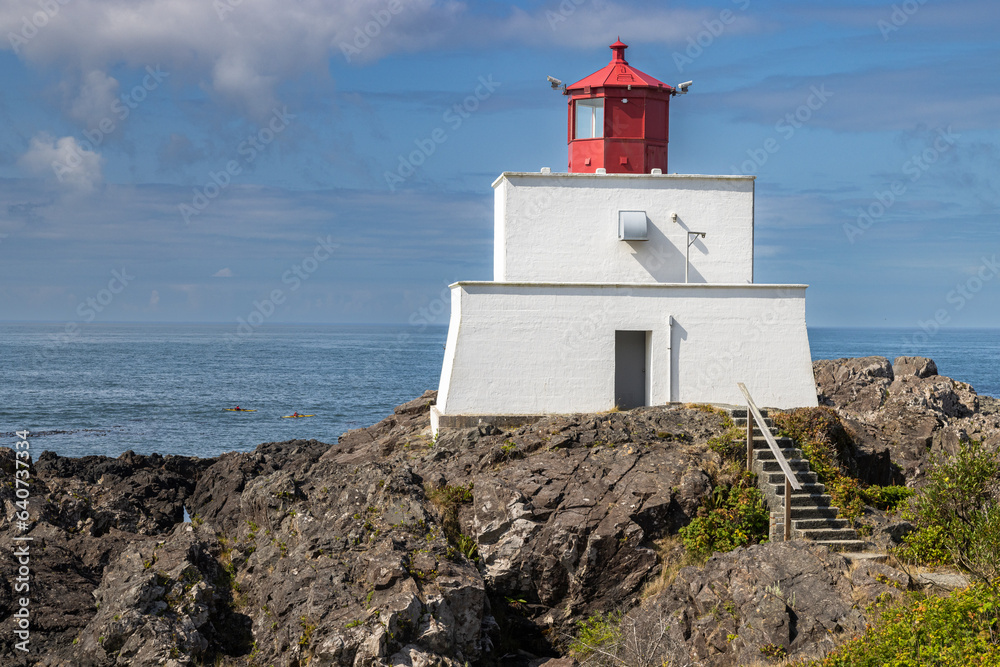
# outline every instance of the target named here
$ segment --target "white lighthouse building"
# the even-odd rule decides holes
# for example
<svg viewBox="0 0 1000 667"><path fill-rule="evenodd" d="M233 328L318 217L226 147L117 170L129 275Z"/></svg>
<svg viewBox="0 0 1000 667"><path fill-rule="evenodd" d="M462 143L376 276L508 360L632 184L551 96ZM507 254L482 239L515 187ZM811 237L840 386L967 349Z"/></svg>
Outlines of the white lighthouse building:
<svg viewBox="0 0 1000 667"><path fill-rule="evenodd" d="M436 406L432 406L432 429L487 421L510 424L543 414L605 411L676 402L740 403L744 400L736 383L744 382L760 405L785 408L817 405L805 317L805 286L754 283L754 177L667 174L668 111L671 97L681 92L630 66L624 56L626 44L612 44L613 59L605 68L564 89L568 99L569 173L503 173L495 182L494 281L452 284L452 311Z"/></svg>

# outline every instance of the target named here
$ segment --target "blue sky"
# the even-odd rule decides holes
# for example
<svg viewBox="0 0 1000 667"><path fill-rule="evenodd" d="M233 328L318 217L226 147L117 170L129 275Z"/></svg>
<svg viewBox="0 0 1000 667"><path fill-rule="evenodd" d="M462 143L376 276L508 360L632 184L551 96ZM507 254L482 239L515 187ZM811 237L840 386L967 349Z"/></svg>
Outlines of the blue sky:
<svg viewBox="0 0 1000 667"><path fill-rule="evenodd" d="M807 321L816 326L1000 326L1000 277L994 261L1000 247L1000 7L986 0L816 3L727 0L700 3L575 0L506 3L405 0L5 0L0 9L0 320L237 322L252 315L265 322L447 322L445 285L460 279L490 279L492 272L492 181L503 171L566 169L565 99L546 85L546 74L571 82L603 67L619 34L632 65L670 83L695 80L690 94L671 105L670 170L684 173L756 175L756 281L809 283Z"/></svg>

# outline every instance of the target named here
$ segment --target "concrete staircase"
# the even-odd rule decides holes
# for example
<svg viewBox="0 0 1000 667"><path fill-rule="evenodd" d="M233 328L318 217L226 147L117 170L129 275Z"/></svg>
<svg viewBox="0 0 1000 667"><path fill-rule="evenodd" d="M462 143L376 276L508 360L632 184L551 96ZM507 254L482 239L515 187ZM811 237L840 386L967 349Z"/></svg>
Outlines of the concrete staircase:
<svg viewBox="0 0 1000 667"><path fill-rule="evenodd" d="M855 552L866 550L870 545L859 537L849 521L839 518L839 508L833 506L831 496L825 492L825 486L819 482L802 451L791 438L777 436L777 431L764 409L760 411L802 489L791 496L792 506L792 538L809 540L838 551ZM755 424L754 429L752 470L756 473L758 486L765 496L770 512L770 541L777 542L784 540L784 476L777 461L766 440ZM729 411L735 424L745 430L748 416L746 408L734 408Z"/></svg>

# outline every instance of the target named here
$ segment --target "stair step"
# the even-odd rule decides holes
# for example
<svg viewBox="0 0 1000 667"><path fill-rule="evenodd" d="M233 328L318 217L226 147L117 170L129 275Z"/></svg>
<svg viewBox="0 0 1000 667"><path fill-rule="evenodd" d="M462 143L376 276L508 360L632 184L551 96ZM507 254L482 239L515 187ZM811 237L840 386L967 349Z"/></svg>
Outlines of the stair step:
<svg viewBox="0 0 1000 667"><path fill-rule="evenodd" d="M777 430L774 424L774 420L769 417L764 417L764 424L768 429L769 431L773 432ZM733 420L733 425L745 427L746 429L747 421L746 417L740 417ZM753 421L753 430L760 432L760 424L758 424L756 418Z"/></svg>
<svg viewBox="0 0 1000 667"><path fill-rule="evenodd" d="M801 519L796 518L796 513L793 511L793 530L828 529L834 529L851 528L851 522L845 519L835 518L823 518Z"/></svg>
<svg viewBox="0 0 1000 667"><path fill-rule="evenodd" d="M800 482L801 489L797 491L793 490L793 498L798 494L821 495L825 495L826 488L824 484L818 483L804 483ZM775 495L783 499L785 488L783 478L781 484L772 484Z"/></svg>
<svg viewBox="0 0 1000 667"><path fill-rule="evenodd" d="M887 553L870 551L864 552L843 552L843 556L848 560L858 562L866 561L873 562L883 563L887 562L889 557Z"/></svg>
<svg viewBox="0 0 1000 667"><path fill-rule="evenodd" d="M838 519L839 508L831 506L807 507L797 507L793 505L792 519L794 523L800 520L823 519ZM778 522L783 522L783 512L776 512L773 519Z"/></svg>
<svg viewBox="0 0 1000 667"><path fill-rule="evenodd" d="M852 528L830 529L811 529L801 530L793 527L792 534L793 538L797 538L808 539L814 541L841 541L858 540L858 533Z"/></svg>
<svg viewBox="0 0 1000 667"><path fill-rule="evenodd" d="M762 472L767 473L781 471L781 467L777 460L759 460L755 462L754 468L760 467ZM811 470L808 460L800 459L792 459L788 461L789 468L793 471L803 471L810 472Z"/></svg>
<svg viewBox="0 0 1000 667"><path fill-rule="evenodd" d="M826 546L833 551L856 552L864 551L870 546L869 543L863 540L816 540L811 543Z"/></svg>
<svg viewBox="0 0 1000 667"><path fill-rule="evenodd" d="M779 450L786 459L803 459L803 454L801 449L791 446L781 447L784 443L779 442ZM763 448L756 448L753 450L755 459L762 460L771 460L775 459L774 452L768 447Z"/></svg>
<svg viewBox="0 0 1000 667"><path fill-rule="evenodd" d="M772 434L776 434L779 430L773 423L771 419L765 418L765 425ZM738 420L734 420L734 426L746 430L746 419L740 419ZM755 420L753 430L755 434L761 434L761 429Z"/></svg>
<svg viewBox="0 0 1000 667"><path fill-rule="evenodd" d="M762 475L761 481L766 484L775 485L779 484L783 486L785 477L783 472L767 472ZM818 483L818 476L815 472L798 471L796 474L796 480L802 485Z"/></svg>
<svg viewBox="0 0 1000 667"><path fill-rule="evenodd" d="M730 414L733 419L741 418L745 420L747 417L747 408L734 408L730 410ZM759 411L763 417L768 418L768 409L760 409Z"/></svg>
<svg viewBox="0 0 1000 667"><path fill-rule="evenodd" d="M793 439L786 436L777 436L776 434L772 434L779 448L786 448L795 447L796 443ZM770 449L766 437L755 434L753 438L753 449Z"/></svg>
<svg viewBox="0 0 1000 667"><path fill-rule="evenodd" d="M767 430L771 432L772 435L776 435L779 431L779 429L773 425L770 419L765 419L765 423ZM734 426L741 429L745 432L746 428L746 419L740 419L733 422ZM755 421L753 430L755 434L762 434L758 424Z"/></svg>
<svg viewBox="0 0 1000 667"><path fill-rule="evenodd" d="M831 496L827 494L815 494L794 492L791 496L791 503L793 508L806 507L829 507L832 502ZM795 518L793 512L793 519Z"/></svg>

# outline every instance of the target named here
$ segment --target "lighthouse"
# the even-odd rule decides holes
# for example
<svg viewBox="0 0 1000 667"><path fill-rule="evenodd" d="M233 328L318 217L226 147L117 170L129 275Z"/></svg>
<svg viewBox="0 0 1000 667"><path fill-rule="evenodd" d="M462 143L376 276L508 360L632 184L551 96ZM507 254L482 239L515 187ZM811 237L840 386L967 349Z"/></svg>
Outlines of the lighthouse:
<svg viewBox="0 0 1000 667"><path fill-rule="evenodd" d="M492 281L461 281L451 285L451 316L436 405L431 408L432 430L488 423L509 427L548 414L596 412L678 402L737 404L744 400L736 383L744 382L760 405L783 408L817 405L805 317L805 284L759 284L754 281L754 176L666 174L670 99L680 91L629 65L624 42L612 43L610 64L564 89L567 99L568 171L504 172L494 182L494 268Z"/></svg>
<svg viewBox="0 0 1000 667"><path fill-rule="evenodd" d="M567 87L565 93L569 97L568 110L569 173L594 173L603 168L608 173L651 173L655 168L666 174L670 99L677 91L672 87L629 65L625 57L626 45L619 40L610 46L614 56L606 67Z"/></svg>

